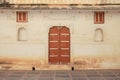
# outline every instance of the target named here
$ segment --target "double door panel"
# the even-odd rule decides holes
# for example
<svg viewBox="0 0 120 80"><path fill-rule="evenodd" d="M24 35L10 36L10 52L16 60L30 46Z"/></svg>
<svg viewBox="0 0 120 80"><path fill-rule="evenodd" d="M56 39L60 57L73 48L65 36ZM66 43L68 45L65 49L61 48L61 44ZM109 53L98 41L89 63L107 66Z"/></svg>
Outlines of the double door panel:
<svg viewBox="0 0 120 80"><path fill-rule="evenodd" d="M54 27L50 28L49 33L49 63L56 64L68 64L70 61L70 33L69 28L68 28L64 26L52 26Z"/></svg>

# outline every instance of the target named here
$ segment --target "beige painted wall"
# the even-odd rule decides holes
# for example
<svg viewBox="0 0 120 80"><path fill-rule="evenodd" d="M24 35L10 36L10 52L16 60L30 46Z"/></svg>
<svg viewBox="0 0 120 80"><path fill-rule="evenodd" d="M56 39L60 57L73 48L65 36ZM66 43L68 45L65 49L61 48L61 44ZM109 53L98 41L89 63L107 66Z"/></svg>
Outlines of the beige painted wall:
<svg viewBox="0 0 120 80"><path fill-rule="evenodd" d="M120 3L120 0L7 0L8 2L18 4L95 4L108 3Z"/></svg>
<svg viewBox="0 0 120 80"><path fill-rule="evenodd" d="M64 64L64 68L66 69L71 67L69 66L73 65L78 69L89 68L120 68L120 58L119 60L120 52L120 33L119 35L120 29L119 25L120 21L120 11L116 10L104 10L105 12L105 23L103 24L94 24L94 11L97 11L95 10L26 10L24 11L28 11L28 23L17 23L16 20L16 11L20 11L18 10L0 9L0 57L1 69L6 69L7 65L11 69L31 69L32 66L36 66L39 69L44 69L42 68L49 69L53 69L53 65L48 65L48 36L49 28L53 26L66 26L71 29L70 30L71 34L71 65L69 65L68 64L66 68ZM28 40L26 41L17 41L18 29L22 27L26 28L28 36ZM95 31L98 27L99 28L103 29L104 41L102 42L95 42L94 39L94 35ZM60 69L59 66L55 68ZM25 10L20 10L23 11ZM62 68L63 66L60 67Z"/></svg>

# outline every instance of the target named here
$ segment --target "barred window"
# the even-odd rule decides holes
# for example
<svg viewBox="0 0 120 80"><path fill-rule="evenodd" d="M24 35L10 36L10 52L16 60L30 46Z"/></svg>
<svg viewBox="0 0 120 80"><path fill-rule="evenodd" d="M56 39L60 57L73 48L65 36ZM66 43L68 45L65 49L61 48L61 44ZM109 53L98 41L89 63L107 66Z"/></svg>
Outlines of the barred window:
<svg viewBox="0 0 120 80"><path fill-rule="evenodd" d="M97 24L103 24L104 22L104 14L106 13L102 12L94 12L94 23Z"/></svg>
<svg viewBox="0 0 120 80"><path fill-rule="evenodd" d="M17 20L17 22L28 22L28 13L26 12L21 11L17 11L16 14L17 18L16 16Z"/></svg>

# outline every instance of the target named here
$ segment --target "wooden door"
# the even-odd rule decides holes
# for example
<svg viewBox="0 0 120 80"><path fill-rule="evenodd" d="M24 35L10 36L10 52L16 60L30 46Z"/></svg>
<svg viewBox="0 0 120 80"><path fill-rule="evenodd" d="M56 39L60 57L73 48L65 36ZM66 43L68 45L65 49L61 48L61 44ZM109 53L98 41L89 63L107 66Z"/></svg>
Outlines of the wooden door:
<svg viewBox="0 0 120 80"><path fill-rule="evenodd" d="M66 64L70 63L70 32L69 28L68 28L64 26L52 26L54 27L50 28L49 33L49 63L56 64Z"/></svg>

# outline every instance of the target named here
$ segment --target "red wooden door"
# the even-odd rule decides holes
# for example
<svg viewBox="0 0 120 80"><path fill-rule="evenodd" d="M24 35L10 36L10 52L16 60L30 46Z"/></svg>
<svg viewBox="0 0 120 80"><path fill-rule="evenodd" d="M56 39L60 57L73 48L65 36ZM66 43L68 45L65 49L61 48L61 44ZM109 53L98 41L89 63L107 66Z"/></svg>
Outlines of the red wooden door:
<svg viewBox="0 0 120 80"><path fill-rule="evenodd" d="M70 32L69 28L68 28L64 26L52 26L54 27L50 28L49 33L49 63L56 64L66 64L70 62Z"/></svg>

